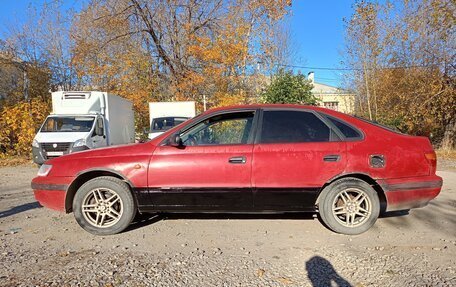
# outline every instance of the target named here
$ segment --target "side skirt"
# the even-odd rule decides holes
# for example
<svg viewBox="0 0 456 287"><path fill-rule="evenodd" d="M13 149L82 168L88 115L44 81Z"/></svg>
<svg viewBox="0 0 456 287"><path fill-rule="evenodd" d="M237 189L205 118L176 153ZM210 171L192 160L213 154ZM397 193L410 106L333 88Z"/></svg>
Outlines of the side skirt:
<svg viewBox="0 0 456 287"><path fill-rule="evenodd" d="M316 212L315 204L320 188L262 188L258 189L242 188L152 188L135 188L134 191L137 199L140 212L198 212L249 213L273 213L296 212Z"/></svg>

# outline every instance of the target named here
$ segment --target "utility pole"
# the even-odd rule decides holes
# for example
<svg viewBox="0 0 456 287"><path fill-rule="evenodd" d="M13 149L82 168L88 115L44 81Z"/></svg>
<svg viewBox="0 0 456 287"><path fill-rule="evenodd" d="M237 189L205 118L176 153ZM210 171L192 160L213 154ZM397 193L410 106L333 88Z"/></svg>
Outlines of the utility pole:
<svg viewBox="0 0 456 287"><path fill-rule="evenodd" d="M204 111L208 110L207 109L207 103L206 96L204 93L203 97L203 101Z"/></svg>
<svg viewBox="0 0 456 287"><path fill-rule="evenodd" d="M29 100L29 96L28 92L29 88L29 81L28 77L27 68L26 69L25 64L22 65L23 75L23 91L24 99L27 103Z"/></svg>

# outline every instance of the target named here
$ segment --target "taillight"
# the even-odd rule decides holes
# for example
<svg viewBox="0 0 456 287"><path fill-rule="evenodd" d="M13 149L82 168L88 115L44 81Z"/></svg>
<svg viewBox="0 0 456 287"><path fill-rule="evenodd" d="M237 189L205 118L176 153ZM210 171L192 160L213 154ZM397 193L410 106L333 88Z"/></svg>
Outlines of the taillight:
<svg viewBox="0 0 456 287"><path fill-rule="evenodd" d="M433 151L431 152L427 152L426 151L425 156L429 163L431 168L430 173L431 174L435 174L436 170L437 162L437 157L435 152Z"/></svg>

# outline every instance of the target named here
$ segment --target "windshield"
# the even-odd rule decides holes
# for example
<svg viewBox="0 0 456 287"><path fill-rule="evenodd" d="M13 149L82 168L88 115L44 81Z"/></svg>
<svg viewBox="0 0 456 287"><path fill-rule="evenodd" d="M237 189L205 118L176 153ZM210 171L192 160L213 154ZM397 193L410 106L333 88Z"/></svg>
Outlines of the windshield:
<svg viewBox="0 0 456 287"><path fill-rule="evenodd" d="M163 117L161 118L157 118L153 119L151 126L151 131L154 132L162 132L170 129L188 120L188 118L182 117Z"/></svg>
<svg viewBox="0 0 456 287"><path fill-rule="evenodd" d="M40 132L87 132L91 131L95 118L96 117L48 117L42 127Z"/></svg>

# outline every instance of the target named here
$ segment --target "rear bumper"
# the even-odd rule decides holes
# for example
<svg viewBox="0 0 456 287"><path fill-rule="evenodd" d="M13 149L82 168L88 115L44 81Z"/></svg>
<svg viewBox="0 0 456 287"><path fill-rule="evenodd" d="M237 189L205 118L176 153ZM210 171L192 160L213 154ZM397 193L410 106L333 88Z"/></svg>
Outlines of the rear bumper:
<svg viewBox="0 0 456 287"><path fill-rule="evenodd" d="M408 178L396 179L380 180L378 181L380 185L384 190L387 203L386 211L404 210L406 209L417 208L425 206L433 199L437 197L441 190L442 184L442 178L437 175L432 176Z"/></svg>
<svg viewBox="0 0 456 287"><path fill-rule="evenodd" d="M66 196L66 192L70 183L72 178L68 177L35 177L32 181L31 186L33 190L36 200L43 206L54 210L66 212L65 204Z"/></svg>

